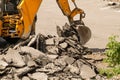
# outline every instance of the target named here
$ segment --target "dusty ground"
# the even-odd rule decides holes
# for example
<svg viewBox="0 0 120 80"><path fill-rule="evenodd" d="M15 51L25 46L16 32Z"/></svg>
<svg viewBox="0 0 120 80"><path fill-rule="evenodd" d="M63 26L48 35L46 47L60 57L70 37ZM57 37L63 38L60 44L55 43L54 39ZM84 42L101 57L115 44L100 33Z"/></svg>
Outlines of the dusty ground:
<svg viewBox="0 0 120 80"><path fill-rule="evenodd" d="M92 30L92 37L90 41L86 44L87 47L98 48L104 48L106 46L108 39L108 37L112 35L112 34L119 35L120 35L120 18L120 12L119 14L120 8L116 9L113 9L109 7L105 7L106 3L107 2L103 2L103 0L76 0L78 6L84 10L86 14L86 18L84 20L85 24ZM63 15L61 11L56 3L56 0L43 0L43 1L39 10L38 15L38 19L36 31L38 33L49 34L56 35L56 25L58 25L62 26L66 23L64 22L68 22L66 17L64 16Z"/></svg>
<svg viewBox="0 0 120 80"><path fill-rule="evenodd" d="M86 14L86 18L84 20L85 24L90 28L92 32L92 36L90 41L84 46L87 46L89 48L105 48L108 41L108 37L112 35L112 34L119 35L120 35L120 22L119 24L120 18L120 8L116 8L114 9L108 6L105 5L108 3L101 1L103 0L76 0L78 6L84 10ZM54 0L43 0L43 1L37 15L38 15L38 18L36 31L37 35L38 33L42 33L44 35L48 35L48 34L52 35L56 35L56 27L57 25L62 26L67 22L68 24L67 18L64 16L56 3L56 1ZM99 54L95 53L93 54L89 54L84 56L86 60L94 65L99 69L104 68L108 68L108 64L102 62L103 58L107 57L104 54L100 53ZM114 78L110 80L116 80ZM30 50L24 49L28 51ZM118 80L120 79L118 76ZM73 4L72 7L73 9ZM37 79L40 80L42 79ZM17 78L16 80L18 80ZM98 80L100 80L99 78ZM13 59L13 56L12 57Z"/></svg>

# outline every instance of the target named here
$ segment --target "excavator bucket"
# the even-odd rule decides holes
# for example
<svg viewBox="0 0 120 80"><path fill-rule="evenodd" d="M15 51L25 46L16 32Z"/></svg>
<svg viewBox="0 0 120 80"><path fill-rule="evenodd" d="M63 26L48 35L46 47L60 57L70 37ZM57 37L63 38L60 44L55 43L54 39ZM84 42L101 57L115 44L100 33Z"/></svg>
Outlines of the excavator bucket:
<svg viewBox="0 0 120 80"><path fill-rule="evenodd" d="M90 28L89 28L86 26L79 26L76 30L80 39L79 39L81 44L83 45L89 41L91 37L91 32Z"/></svg>
<svg viewBox="0 0 120 80"><path fill-rule="evenodd" d="M72 0L73 4L74 2L75 7L72 11L70 8L69 3L70 0L69 1L67 0L56 0L58 4L59 7L65 16L67 16L68 19L71 27L73 28L71 29L74 29L77 33L80 43L84 45L84 44L90 40L91 36L91 30L87 27L85 26L82 20L83 17L84 19L85 15L85 14L83 10L77 7L76 2L75 4L75 0ZM79 20L74 20L74 18L76 15L80 15L79 19L80 18Z"/></svg>

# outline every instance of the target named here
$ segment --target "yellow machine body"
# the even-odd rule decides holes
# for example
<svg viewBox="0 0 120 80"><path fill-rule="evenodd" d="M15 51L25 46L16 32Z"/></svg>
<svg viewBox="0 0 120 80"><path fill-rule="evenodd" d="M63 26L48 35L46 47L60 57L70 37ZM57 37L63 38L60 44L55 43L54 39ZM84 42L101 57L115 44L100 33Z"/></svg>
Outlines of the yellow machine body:
<svg viewBox="0 0 120 80"><path fill-rule="evenodd" d="M34 26L32 25L35 23L34 19L41 3L43 1L41 0L21 0L17 6L16 5L17 11L17 13L13 13L15 12L9 14L9 11L3 11L3 16L1 17L0 24L0 36L3 37L18 38L25 39L29 37L30 33L31 33Z"/></svg>

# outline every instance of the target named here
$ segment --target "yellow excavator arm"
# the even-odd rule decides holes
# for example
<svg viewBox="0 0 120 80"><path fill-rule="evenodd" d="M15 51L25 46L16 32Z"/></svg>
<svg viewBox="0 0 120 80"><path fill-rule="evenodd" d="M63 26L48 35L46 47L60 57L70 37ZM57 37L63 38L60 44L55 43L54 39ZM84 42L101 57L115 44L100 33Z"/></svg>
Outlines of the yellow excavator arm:
<svg viewBox="0 0 120 80"><path fill-rule="evenodd" d="M34 19L38 10L40 5L42 1L43 0L22 0L18 6L17 7L20 12L21 16L21 20L22 20L24 24L23 23L24 29L24 31L22 35L22 38L25 38L29 36L31 32L32 28L33 30L32 26L33 28L32 24L34 23Z"/></svg>
<svg viewBox="0 0 120 80"><path fill-rule="evenodd" d="M75 0L71 0L75 6L76 7L72 10L71 11L70 6L68 0L56 0L60 8L65 16L67 16L70 23L71 24L77 21L73 19L75 18L74 17L79 14L80 16L79 22L80 22L83 20L81 19L85 17L85 14L83 10L77 7L76 2L75 4Z"/></svg>

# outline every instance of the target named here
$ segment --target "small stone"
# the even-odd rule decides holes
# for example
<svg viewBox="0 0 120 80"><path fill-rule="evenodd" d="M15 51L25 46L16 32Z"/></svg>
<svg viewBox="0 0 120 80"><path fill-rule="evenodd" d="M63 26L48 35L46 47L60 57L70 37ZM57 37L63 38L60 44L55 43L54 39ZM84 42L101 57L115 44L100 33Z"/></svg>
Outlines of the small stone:
<svg viewBox="0 0 120 80"><path fill-rule="evenodd" d="M30 60L29 60L27 64L29 68L30 67L34 67L38 65L34 62L36 61Z"/></svg>
<svg viewBox="0 0 120 80"><path fill-rule="evenodd" d="M36 80L48 80L48 76L44 73L36 72L37 73L33 73L31 77L32 78Z"/></svg>
<svg viewBox="0 0 120 80"><path fill-rule="evenodd" d="M20 68L16 70L16 74L17 72L18 74L23 72L29 69L30 69L27 65L26 67Z"/></svg>
<svg viewBox="0 0 120 80"><path fill-rule="evenodd" d="M4 57L4 55L0 55L0 59L1 61Z"/></svg>
<svg viewBox="0 0 120 80"><path fill-rule="evenodd" d="M54 38L50 38L46 40L46 45L54 45Z"/></svg>
<svg viewBox="0 0 120 80"><path fill-rule="evenodd" d="M81 68L83 64L84 63L79 60L78 61L77 59L76 64L78 67L79 68Z"/></svg>
<svg viewBox="0 0 120 80"><path fill-rule="evenodd" d="M67 64L72 64L75 60L75 59L71 57L67 57L66 56L65 61Z"/></svg>
<svg viewBox="0 0 120 80"><path fill-rule="evenodd" d="M59 37L63 37L63 33L62 29L58 26L56 26L57 33Z"/></svg>
<svg viewBox="0 0 120 80"><path fill-rule="evenodd" d="M30 78L26 76L25 76L21 79L24 80L30 80Z"/></svg>
<svg viewBox="0 0 120 80"><path fill-rule="evenodd" d="M2 70L0 70L0 75L2 75L6 73L6 72L10 70L10 68L6 68Z"/></svg>
<svg viewBox="0 0 120 80"><path fill-rule="evenodd" d="M47 73L53 74L51 73L57 72L61 70L61 67L57 66L52 63L47 64L46 67L45 65L43 70L45 71L45 70L49 72Z"/></svg>
<svg viewBox="0 0 120 80"><path fill-rule="evenodd" d="M36 61L38 64L40 60L41 63L43 67L44 66L51 62L51 59L47 57L38 57L40 58L36 60ZM37 62L37 60L38 60L38 61Z"/></svg>
<svg viewBox="0 0 120 80"><path fill-rule="evenodd" d="M61 43L65 40L64 37L56 37L58 38L54 38L55 45L57 45Z"/></svg>
<svg viewBox="0 0 120 80"><path fill-rule="evenodd" d="M109 6L113 6L117 5L116 1L115 3L114 0L112 1L114 2L110 1L108 3ZM119 1L120 0L118 0L118 1Z"/></svg>
<svg viewBox="0 0 120 80"><path fill-rule="evenodd" d="M12 66L13 65L17 67L22 67L26 64L25 63L22 58L22 57L19 52L18 50L15 50L11 48L8 49L10 50L8 50L6 55L4 57L7 62L10 63L12 62Z"/></svg>
<svg viewBox="0 0 120 80"><path fill-rule="evenodd" d="M46 55L51 59L56 59L58 56L59 55Z"/></svg>
<svg viewBox="0 0 120 80"><path fill-rule="evenodd" d="M64 42L64 43L59 44L61 48L65 49L66 47L67 49L68 44Z"/></svg>
<svg viewBox="0 0 120 80"><path fill-rule="evenodd" d="M5 61L1 60L0 61L0 70L4 70L8 65Z"/></svg>
<svg viewBox="0 0 120 80"><path fill-rule="evenodd" d="M85 65L83 64L80 70L81 73L80 74L83 79L89 79L95 77L96 75L95 71L92 69L87 65Z"/></svg>
<svg viewBox="0 0 120 80"><path fill-rule="evenodd" d="M53 54L57 54L59 51L59 49L58 48L54 46L55 47L53 47L50 49L48 49L48 52Z"/></svg>
<svg viewBox="0 0 120 80"><path fill-rule="evenodd" d="M48 73L50 71L48 69L44 68L40 68L36 69L36 72L41 72Z"/></svg>
<svg viewBox="0 0 120 80"><path fill-rule="evenodd" d="M96 76L96 80L105 80L102 76L98 75Z"/></svg>
<svg viewBox="0 0 120 80"><path fill-rule="evenodd" d="M68 26L68 23L65 23L64 27L63 25L63 30L68 30L68 32L71 28L69 24Z"/></svg>
<svg viewBox="0 0 120 80"><path fill-rule="evenodd" d="M2 76L4 77L0 78L0 80L14 80L12 79L7 76Z"/></svg>
<svg viewBox="0 0 120 80"><path fill-rule="evenodd" d="M22 80L16 75L18 74L14 74L14 79L12 80Z"/></svg>
<svg viewBox="0 0 120 80"><path fill-rule="evenodd" d="M69 65L67 66L70 72L74 74L79 74L80 72L79 68L71 65Z"/></svg>
<svg viewBox="0 0 120 80"><path fill-rule="evenodd" d="M23 53L25 53L30 54L33 60L37 59L39 57L46 57L46 55L42 52L38 50L31 47L25 46L24 47L20 47L20 51Z"/></svg>
<svg viewBox="0 0 120 80"><path fill-rule="evenodd" d="M67 48L67 51L71 53L77 53L73 47L69 47L71 48ZM80 53L80 52L79 51L79 53Z"/></svg>
<svg viewBox="0 0 120 80"><path fill-rule="evenodd" d="M66 64L65 60L66 56L62 56L58 59L57 59L54 61L55 65L62 67L66 66Z"/></svg>
<svg viewBox="0 0 120 80"><path fill-rule="evenodd" d="M72 35L72 38L77 41L78 41L78 37L76 35Z"/></svg>

